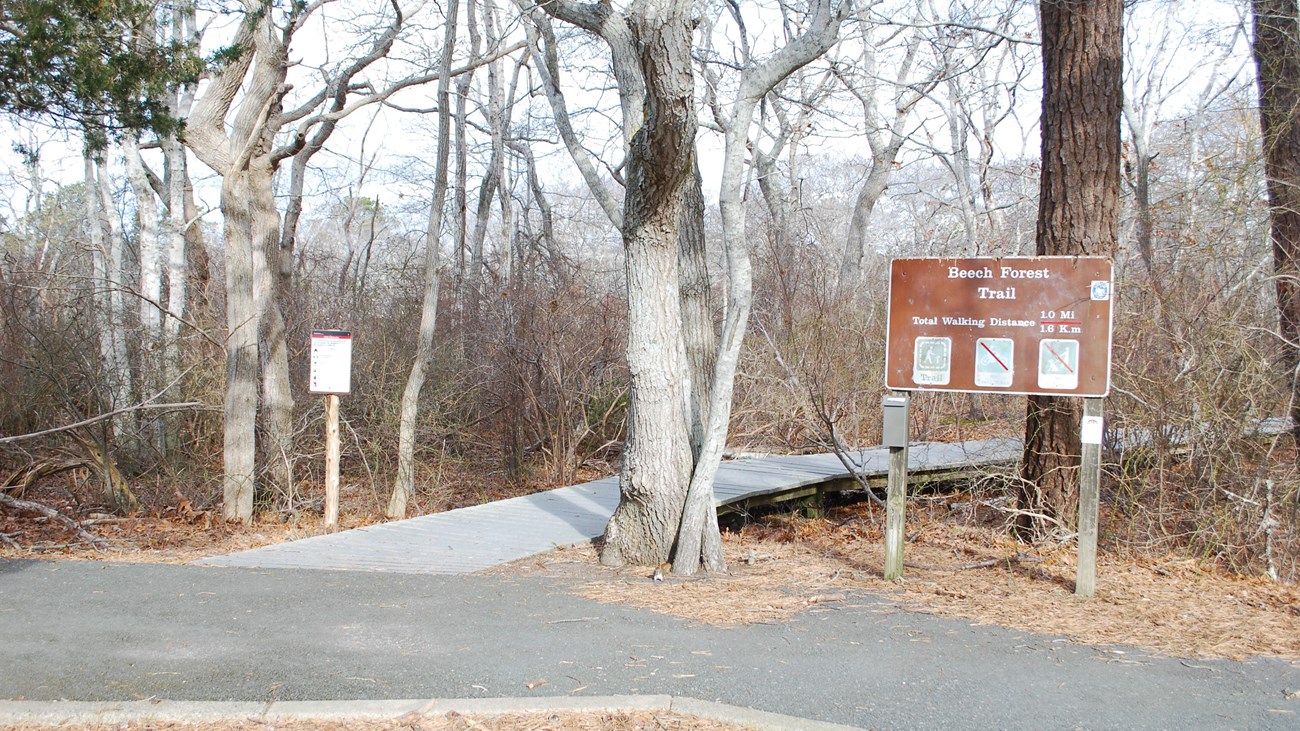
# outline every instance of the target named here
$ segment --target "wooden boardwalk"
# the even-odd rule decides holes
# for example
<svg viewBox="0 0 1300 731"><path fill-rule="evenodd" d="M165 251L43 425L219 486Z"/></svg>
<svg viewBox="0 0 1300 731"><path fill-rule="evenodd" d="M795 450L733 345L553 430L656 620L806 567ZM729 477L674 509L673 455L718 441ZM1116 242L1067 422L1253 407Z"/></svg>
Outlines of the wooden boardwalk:
<svg viewBox="0 0 1300 731"><path fill-rule="evenodd" d="M618 477L491 503L299 540L202 560L197 563L208 566L373 571L419 574L451 574L470 573L600 536L618 503ZM714 485L715 501L720 509L744 510L746 505L805 497L820 491L852 489L849 473L834 454L746 458L722 464ZM1014 462L1021 454L1021 440L1003 439L948 444L920 442L909 449L909 467L913 480L921 481L977 468ZM856 469L878 484L887 472L888 449L878 448L853 453Z"/></svg>

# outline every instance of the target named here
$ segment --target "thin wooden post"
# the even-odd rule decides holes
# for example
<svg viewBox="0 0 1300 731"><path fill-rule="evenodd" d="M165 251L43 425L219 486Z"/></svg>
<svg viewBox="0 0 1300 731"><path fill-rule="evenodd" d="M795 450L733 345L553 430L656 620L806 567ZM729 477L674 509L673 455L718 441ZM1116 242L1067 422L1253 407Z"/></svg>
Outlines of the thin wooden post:
<svg viewBox="0 0 1300 731"><path fill-rule="evenodd" d="M325 475L325 513L324 524L326 528L332 530L337 529L339 518L340 486L340 442L339 413L340 397L336 394L327 394L325 398L325 429L326 435L325 454L326 458Z"/></svg>
<svg viewBox="0 0 1300 731"><path fill-rule="evenodd" d="M894 580L901 577L903 570L903 558L906 492L908 477L908 449L910 429L910 395L896 393L886 397L884 402L885 416L884 441L889 450L889 458L886 509L885 561L884 576L885 580Z"/></svg>
<svg viewBox="0 0 1300 731"><path fill-rule="evenodd" d="M1082 451L1081 455L1078 534L1078 555L1076 577L1076 595L1089 598L1094 594L1096 582L1096 561L1098 530L1103 422L1103 399L1090 397L1084 399L1083 423L1081 430Z"/></svg>

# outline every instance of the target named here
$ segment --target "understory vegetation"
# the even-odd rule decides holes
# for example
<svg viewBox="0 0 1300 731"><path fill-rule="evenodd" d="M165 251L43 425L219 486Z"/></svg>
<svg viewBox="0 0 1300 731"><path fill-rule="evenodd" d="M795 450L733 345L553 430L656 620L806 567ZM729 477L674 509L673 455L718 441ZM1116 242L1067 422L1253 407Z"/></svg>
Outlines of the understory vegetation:
<svg viewBox="0 0 1300 731"><path fill-rule="evenodd" d="M1286 425L1295 374L1284 374L1252 76L1203 68L1204 94L1178 105L1152 85L1131 84L1125 127L1124 196L1102 486L1102 551L1185 555L1239 572L1294 583L1300 576L1300 455ZM821 137L777 152L771 164L789 207L778 206L756 172L745 204L754 261L754 311L737 370L728 452L805 453L880 444L889 257L897 256L1004 256L1033 254L1037 160L992 149L1002 122L1033 132L1011 101L1029 90L1034 48L992 37L978 51L1005 64L998 78L938 72L960 64L941 51L977 53L953 32L924 40L935 76L899 80L879 95L903 111L909 90L924 87L931 106L913 125L883 130L857 84L768 113L766 135ZM128 514L158 516L212 531L223 500L223 402L228 374L227 241L214 213L190 230L180 277L150 285L148 233L124 162L108 162L98 182L111 206L102 220L87 214L88 184L52 179L41 166L67 140L24 148L0 185L10 206L0 217L0 495L0 545L26 550L52 542L16 518L51 504L93 534L95 521ZM423 514L616 474L627 434L628 398L626 285L620 239L557 149L555 124L520 90L516 118L501 117L501 82L495 65L489 91L485 73L464 82L463 144L442 223L436 336L415 432L415 481L408 514ZM343 523L351 526L382 520L397 471L402 394L418 350L433 164L391 142L386 162L353 150L319 166L288 257L277 273L292 395L290 444L260 437L255 510L263 522L303 525L316 520L324 504L323 404L307 390L309 332L329 328L353 332L352 392L342 398ZM1024 397L920 392L912 405L914 441L950 441L1024 435ZM865 147L835 151L836 138L888 133L909 137L867 227L868 252L852 278L843 273L860 189L880 158ZM990 476L969 488L989 524L1011 530L1013 478ZM715 324L724 318L728 280L716 205L705 219ZM830 64L791 81L782 104L811 87L848 72ZM604 62L579 36L557 40L575 69ZM886 39L901 58L914 27L900 22ZM110 277L101 237L120 236L123 245ZM1024 4L1010 3L1000 33L1014 37ZM281 206L292 198L288 159L275 182ZM1134 54L1137 80L1160 75ZM1219 50L1242 43L1236 33L1208 44ZM186 293L183 313L167 304L178 287ZM60 544L93 547L68 529Z"/></svg>

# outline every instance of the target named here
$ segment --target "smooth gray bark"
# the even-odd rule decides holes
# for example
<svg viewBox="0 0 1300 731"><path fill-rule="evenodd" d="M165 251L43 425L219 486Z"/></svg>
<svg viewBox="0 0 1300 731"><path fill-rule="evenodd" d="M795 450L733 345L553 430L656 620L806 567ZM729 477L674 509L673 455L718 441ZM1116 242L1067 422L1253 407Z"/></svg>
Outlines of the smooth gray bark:
<svg viewBox="0 0 1300 731"><path fill-rule="evenodd" d="M806 30L778 51L762 61L748 62L742 70L740 86L727 118L717 120L726 132L721 190L719 196L730 283L727 312L714 370L708 422L701 453L691 478L673 562L673 573L692 576L701 564L711 572L725 569L714 504L713 485L727 439L735 376L752 303L751 246L747 236L745 211L746 157L754 112L762 98L787 76L824 54L838 38L839 29L851 5L845 1L837 7L829 0L815 0Z"/></svg>
<svg viewBox="0 0 1300 731"><path fill-rule="evenodd" d="M872 161L867 176L859 190L851 215L848 236L840 269L838 286L841 293L847 295L860 290L864 271L872 251L870 239L870 220L876 205L885 192L900 150L908 136L907 123L917 104L933 89L939 78L939 71L913 78L922 39L919 31L913 31L906 44L897 72L891 81L883 81L878 72L876 40L873 27L864 19L861 23L863 51L861 80L845 78L845 86L860 102L867 127L865 136L872 154ZM892 86L892 115L879 111L880 96L884 85Z"/></svg>
<svg viewBox="0 0 1300 731"><path fill-rule="evenodd" d="M459 6L458 0L449 0L437 90L439 124L434 189L430 207L426 240L423 296L416 353L401 400L397 476L387 509L389 518L405 518L408 502L414 488L415 468L414 452L419 399L433 355L441 271L441 232L444 208L447 196L453 107L450 94L451 62L455 40L456 19Z"/></svg>

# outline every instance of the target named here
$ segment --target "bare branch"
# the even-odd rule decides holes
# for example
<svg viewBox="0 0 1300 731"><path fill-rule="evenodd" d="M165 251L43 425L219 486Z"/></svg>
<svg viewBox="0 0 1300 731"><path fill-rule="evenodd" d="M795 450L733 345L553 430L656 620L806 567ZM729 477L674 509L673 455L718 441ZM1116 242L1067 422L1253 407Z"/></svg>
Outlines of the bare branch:
<svg viewBox="0 0 1300 731"><path fill-rule="evenodd" d="M31 439L80 428L113 418L122 414L145 410L178 410L190 408L205 408L201 402L184 402L180 403L149 404L145 403L119 409L71 424L21 435L0 438L0 444L6 444Z"/></svg>

